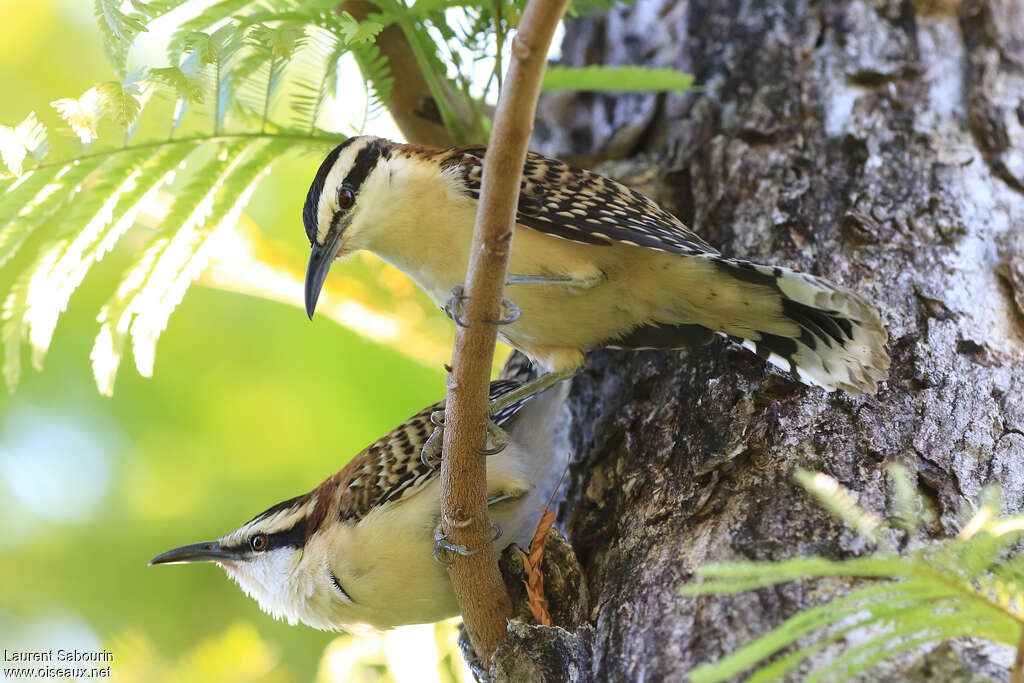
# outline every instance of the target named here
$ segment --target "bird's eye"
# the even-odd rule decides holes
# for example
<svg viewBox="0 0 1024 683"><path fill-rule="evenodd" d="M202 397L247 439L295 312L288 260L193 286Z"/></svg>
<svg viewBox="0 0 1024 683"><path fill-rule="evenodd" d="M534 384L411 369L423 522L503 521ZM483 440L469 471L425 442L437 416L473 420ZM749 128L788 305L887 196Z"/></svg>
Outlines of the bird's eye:
<svg viewBox="0 0 1024 683"><path fill-rule="evenodd" d="M339 207L344 210L351 208L354 204L355 200L355 194L351 188L347 186L343 186L339 191L338 200Z"/></svg>
<svg viewBox="0 0 1024 683"><path fill-rule="evenodd" d="M262 534L257 534L250 539L250 544L253 551L259 552L265 550L267 546L267 539L266 535Z"/></svg>

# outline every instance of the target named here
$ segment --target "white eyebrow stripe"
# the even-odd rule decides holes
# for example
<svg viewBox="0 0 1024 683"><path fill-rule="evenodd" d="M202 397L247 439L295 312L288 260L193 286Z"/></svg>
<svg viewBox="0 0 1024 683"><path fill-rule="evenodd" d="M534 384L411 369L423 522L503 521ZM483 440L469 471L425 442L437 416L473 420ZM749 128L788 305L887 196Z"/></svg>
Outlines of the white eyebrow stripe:
<svg viewBox="0 0 1024 683"><path fill-rule="evenodd" d="M334 215L338 211L336 192L338 188L344 180L349 170L353 165L357 155L364 148L373 142L373 138L368 137L359 140L348 146L341 153L325 179L323 190L318 202L317 241L322 244L326 238Z"/></svg>

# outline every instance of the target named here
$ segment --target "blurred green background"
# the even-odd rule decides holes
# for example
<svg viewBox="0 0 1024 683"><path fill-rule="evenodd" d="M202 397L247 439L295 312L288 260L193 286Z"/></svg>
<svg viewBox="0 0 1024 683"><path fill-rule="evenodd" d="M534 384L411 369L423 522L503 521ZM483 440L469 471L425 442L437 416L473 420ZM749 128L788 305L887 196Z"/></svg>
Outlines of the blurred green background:
<svg viewBox="0 0 1024 683"><path fill-rule="evenodd" d="M147 559L174 546L217 538L276 502L311 489L384 432L444 393L441 364L414 360L320 317L311 325L298 307L196 285L189 290L159 342L153 378L142 378L126 357L111 399L99 395L88 358L98 327L95 316L130 261L138 256L129 234L117 251L90 273L61 319L42 373L25 366L17 393L0 395L0 524L5 531L0 556L0 649L105 648L115 653L114 680L312 680L321 669L329 643L344 665L357 649L378 664L362 669L365 681L386 677L386 649L403 638L433 638L451 645L451 625L390 636L392 642L338 636L272 620L215 566L146 567ZM90 2L83 0L0 1L0 123L14 125L35 109L57 143L61 126L48 103L62 97L76 97L93 84L111 77ZM306 157L283 162L264 182L247 212L278 259L301 274L308 252L299 217L308 182L320 160ZM376 267L357 258L331 275L340 281ZM0 294L25 264L13 263L0 272ZM50 156L75 148L78 141L65 137ZM367 297L388 296L371 285Z"/></svg>

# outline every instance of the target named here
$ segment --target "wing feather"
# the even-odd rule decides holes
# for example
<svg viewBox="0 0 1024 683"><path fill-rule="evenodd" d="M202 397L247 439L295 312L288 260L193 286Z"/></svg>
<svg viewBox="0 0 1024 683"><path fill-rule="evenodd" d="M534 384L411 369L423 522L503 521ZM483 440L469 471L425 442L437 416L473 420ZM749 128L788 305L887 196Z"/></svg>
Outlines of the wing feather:
<svg viewBox="0 0 1024 683"><path fill-rule="evenodd" d="M348 503L341 506L340 515L342 519L354 522L364 517L374 508L415 493L438 475L438 469L423 463L420 457L421 448L435 428L429 419L433 412L444 408L445 402L440 401L420 411L363 450L339 473L322 484L320 488L329 487L339 490L349 490L344 498ZM493 400L521 386L523 382L507 379L491 381L489 399ZM492 418L500 426L514 416L529 397L504 409Z"/></svg>
<svg viewBox="0 0 1024 683"><path fill-rule="evenodd" d="M557 237L587 244L608 246L616 242L686 255L719 253L677 218L644 195L604 176L531 152L527 157L520 189L517 217L517 224ZM441 166L461 182L467 195L479 199L485 147L473 146L451 149L442 153Z"/></svg>

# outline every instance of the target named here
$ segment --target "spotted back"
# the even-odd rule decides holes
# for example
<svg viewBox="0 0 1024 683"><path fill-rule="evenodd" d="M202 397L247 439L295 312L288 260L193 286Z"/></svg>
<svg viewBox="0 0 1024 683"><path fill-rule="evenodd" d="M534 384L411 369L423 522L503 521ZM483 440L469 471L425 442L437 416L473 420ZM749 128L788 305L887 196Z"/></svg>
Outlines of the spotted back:
<svg viewBox="0 0 1024 683"><path fill-rule="evenodd" d="M366 448L352 459L342 470L322 483L313 494L317 499L317 509L328 509L332 501L339 500L339 514L342 520L357 522L376 507L394 501L417 491L438 475L439 469L424 463L420 457L422 447L434 430L430 417L433 412L443 409L446 403L440 400L417 413ZM491 381L489 399L493 400L521 386L523 382L507 379ZM491 418L500 426L508 422L529 398L507 407ZM313 519L322 517L314 510Z"/></svg>
<svg viewBox="0 0 1024 683"><path fill-rule="evenodd" d="M608 245L617 242L685 255L718 253L673 215L646 196L622 184L603 176L530 151L524 167L516 220L518 224L555 236L577 242L596 245ZM485 147L473 146L452 149L437 153L441 166L460 180L467 195L479 199Z"/></svg>

